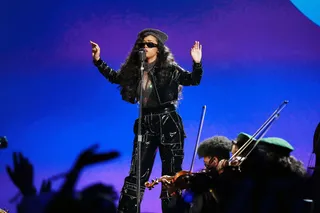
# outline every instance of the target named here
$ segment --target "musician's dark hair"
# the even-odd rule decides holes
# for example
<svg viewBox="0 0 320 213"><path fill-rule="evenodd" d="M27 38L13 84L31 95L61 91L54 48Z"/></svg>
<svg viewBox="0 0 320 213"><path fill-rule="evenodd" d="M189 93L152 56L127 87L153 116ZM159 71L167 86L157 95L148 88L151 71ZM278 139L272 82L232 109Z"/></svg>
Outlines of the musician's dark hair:
<svg viewBox="0 0 320 213"><path fill-rule="evenodd" d="M200 144L197 150L197 155L198 153L199 158L208 157L216 157L219 159L227 159L230 157L230 153L232 145L231 140L224 136L214 136L205 140L201 143Z"/></svg>
<svg viewBox="0 0 320 213"><path fill-rule="evenodd" d="M263 159L264 163L267 168L275 172L270 172L272 173L277 172L279 175L280 173L285 174L290 173L298 176L303 177L306 175L306 169L305 169L302 161L296 159L294 156L290 155L290 152L288 151L285 152L282 147L278 147L271 145L259 143L257 147L256 146L255 156L259 155L261 159Z"/></svg>
<svg viewBox="0 0 320 213"><path fill-rule="evenodd" d="M307 173L305 168L303 162L295 158L294 156L290 155L289 157L281 158L279 160L280 164L281 164L286 168L287 168L292 172L299 176L304 177Z"/></svg>
<svg viewBox="0 0 320 213"><path fill-rule="evenodd" d="M130 103L137 103L137 87L139 83L140 79L140 61L138 51L140 47L139 45L142 43L145 36L139 36L136 41L132 50L127 57L126 61L122 64L119 73L121 80L119 87L121 95L122 95L122 99ZM157 75L157 83L161 85L166 84L168 79L171 75L174 69L169 69L176 64L174 58L174 57L169 48L157 39L158 47L158 53L156 62L155 66L161 71ZM180 84L178 89L179 95L179 100L181 97L182 86Z"/></svg>

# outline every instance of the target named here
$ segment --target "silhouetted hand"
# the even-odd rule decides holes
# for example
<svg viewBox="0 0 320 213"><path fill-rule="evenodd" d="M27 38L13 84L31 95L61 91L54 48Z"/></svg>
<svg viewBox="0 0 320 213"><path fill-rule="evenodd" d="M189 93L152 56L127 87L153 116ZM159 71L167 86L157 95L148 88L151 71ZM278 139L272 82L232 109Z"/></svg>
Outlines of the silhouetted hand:
<svg viewBox="0 0 320 213"><path fill-rule="evenodd" d="M75 164L74 168L78 170L80 170L84 168L86 166L111 160L116 158L119 156L119 152L113 151L114 152L109 152L97 154L96 151L98 149L99 145L97 144L95 144L82 152L79 156Z"/></svg>
<svg viewBox="0 0 320 213"><path fill-rule="evenodd" d="M12 170L9 166L6 166L6 168L7 172L10 177L10 178L15 185L21 192L24 196L29 196L36 195L36 190L33 184L34 175L33 166L29 161L29 160L22 155L22 153L18 153L14 152L13 155L13 162L14 166Z"/></svg>
<svg viewBox="0 0 320 213"><path fill-rule="evenodd" d="M49 179L48 181L44 180L43 180L41 185L40 192L41 193L51 192L52 188L52 183Z"/></svg>

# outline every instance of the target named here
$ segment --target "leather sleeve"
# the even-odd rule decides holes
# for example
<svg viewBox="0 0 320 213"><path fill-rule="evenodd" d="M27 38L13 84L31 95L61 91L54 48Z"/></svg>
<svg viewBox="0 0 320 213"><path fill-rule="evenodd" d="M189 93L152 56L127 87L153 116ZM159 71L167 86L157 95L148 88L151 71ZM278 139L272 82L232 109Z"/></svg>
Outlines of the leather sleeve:
<svg viewBox="0 0 320 213"><path fill-rule="evenodd" d="M108 66L106 62L104 62L101 58L97 61L93 61L94 64L98 69L101 74L112 83L116 84L120 84L121 80L120 78L120 74L119 72L114 70L110 67Z"/></svg>
<svg viewBox="0 0 320 213"><path fill-rule="evenodd" d="M178 65L174 65L175 69L174 74L174 80L178 81L179 84L185 86L192 86L199 85L201 81L203 72L202 65L202 63L197 63L193 62L193 70L192 72L184 70L183 68Z"/></svg>

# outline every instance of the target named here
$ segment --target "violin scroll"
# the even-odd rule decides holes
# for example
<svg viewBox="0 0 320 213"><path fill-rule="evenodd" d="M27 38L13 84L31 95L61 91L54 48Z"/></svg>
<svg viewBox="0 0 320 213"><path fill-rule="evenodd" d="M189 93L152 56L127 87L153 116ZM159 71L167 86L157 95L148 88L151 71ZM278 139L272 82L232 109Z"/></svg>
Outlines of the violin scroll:
<svg viewBox="0 0 320 213"><path fill-rule="evenodd" d="M184 180L184 178L187 178L191 173L188 171L181 171L177 173L173 176L165 175L159 178L153 179L153 180L149 182L145 182L144 186L145 185L150 191L156 185L160 183L162 183L168 188L177 187L176 185L178 184L179 189L180 187L180 185L185 185L184 182L188 179Z"/></svg>
<svg viewBox="0 0 320 213"><path fill-rule="evenodd" d="M159 184L159 179L154 179L150 182L145 182L145 184L144 184L146 188L148 188L150 191L153 187L154 188L155 185Z"/></svg>
<svg viewBox="0 0 320 213"><path fill-rule="evenodd" d="M150 191L153 187L154 189L154 186L160 183L171 184L172 184L172 182L174 178L173 176L163 175L165 176L163 176L159 178L154 179L150 182L145 182L145 185Z"/></svg>

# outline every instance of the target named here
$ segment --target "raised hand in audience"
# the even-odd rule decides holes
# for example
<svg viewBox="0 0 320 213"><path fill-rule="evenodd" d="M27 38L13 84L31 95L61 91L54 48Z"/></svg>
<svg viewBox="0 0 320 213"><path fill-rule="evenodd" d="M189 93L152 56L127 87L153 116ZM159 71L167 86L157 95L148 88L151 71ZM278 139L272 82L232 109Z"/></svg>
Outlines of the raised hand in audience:
<svg viewBox="0 0 320 213"><path fill-rule="evenodd" d="M18 153L14 152L13 155L13 168L10 168L10 166L6 166L7 173L14 184L21 192L24 196L31 196L36 195L36 189L33 182L34 180L34 171L33 166L26 157L23 156L20 152Z"/></svg>
<svg viewBox="0 0 320 213"><path fill-rule="evenodd" d="M87 166L103 162L111 160L118 157L119 156L119 152L115 151L110 152L96 153L96 152L99 147L99 145L97 144L95 144L83 151L78 157L74 166L74 169L80 170Z"/></svg>

